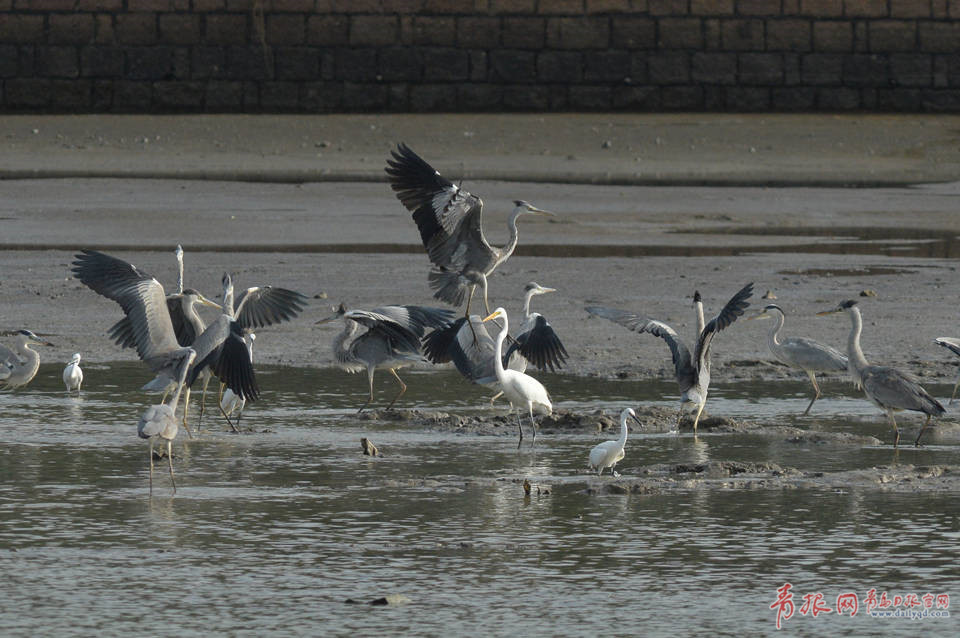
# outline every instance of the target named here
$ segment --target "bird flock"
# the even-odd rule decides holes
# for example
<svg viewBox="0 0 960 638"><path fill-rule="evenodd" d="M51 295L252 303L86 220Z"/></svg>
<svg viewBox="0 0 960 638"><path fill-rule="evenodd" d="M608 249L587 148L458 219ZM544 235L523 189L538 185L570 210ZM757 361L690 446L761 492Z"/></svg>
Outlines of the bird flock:
<svg viewBox="0 0 960 638"><path fill-rule="evenodd" d="M501 395L509 401L511 414L516 411L520 447L524 438L523 421L526 417L535 444L538 430L536 416L551 415L554 403L543 384L527 372L530 367L552 372L562 369L570 355L546 317L530 310L532 297L557 291L534 282L526 283L520 328L511 336L509 315L502 306L490 311L489 277L513 254L519 240L518 221L522 215L555 215L518 199L507 221L508 241L502 248L490 245L482 229L482 200L444 177L403 142L388 157L385 170L390 187L415 222L431 266L426 278L435 298L463 311L417 305L384 305L367 310L340 306L316 324L343 321L343 329L331 343L335 362L346 371L367 373L369 395L359 411L374 403L374 372L388 371L400 387L387 406L389 410L408 389L397 371L410 365L451 362L468 382L492 388L491 406ZM122 259L88 248L77 253L71 274L93 291L119 305L125 315L106 331L120 348L132 348L155 377L140 389L163 394L160 403L148 406L138 422L137 435L149 441L150 489L152 494L155 443L165 444L172 487L175 493L172 446L181 426L193 437L187 419L191 388L200 380L202 390L196 431L202 423L208 383L216 376L220 386L218 409L233 431L238 431L242 409L261 395L253 365L254 330L296 319L308 307L305 294L267 284L236 291L231 273L222 274L222 303L213 302L194 288L184 287L183 249L177 245L177 287L168 294L156 278ZM807 374L814 393L803 414L807 416L821 393L815 374L846 371L868 399L884 411L895 433L894 446L901 436L893 412L907 409L927 415L915 442L917 446L932 417L941 416L946 410L908 374L891 367L868 364L859 343L863 324L859 304L851 299L819 315L847 313L851 323L846 354L811 339L781 336L786 314L780 306L771 303L747 320L774 319L766 343L777 361ZM693 295L698 323L691 350L668 323L630 311L603 306L586 306L586 312L640 333L661 338L669 348L680 393L677 429L686 413L692 413L694 436L706 404L711 376L711 347L714 337L744 315L754 290L751 282L736 292L716 315L706 322L700 292ZM15 389L27 385L37 373L41 356L30 345L54 345L28 330L19 330L12 350L0 344L0 389ZM628 408L620 414L620 438L595 445L588 456L589 467L601 474L624 458L630 419L642 427L634 411ZM62 372L66 392L82 392L81 353L75 354ZM960 356L960 339L942 337L935 342ZM484 303L484 316L469 313L478 286ZM200 314L200 307L211 307L220 313L207 324ZM184 396L181 419L175 415Z"/></svg>

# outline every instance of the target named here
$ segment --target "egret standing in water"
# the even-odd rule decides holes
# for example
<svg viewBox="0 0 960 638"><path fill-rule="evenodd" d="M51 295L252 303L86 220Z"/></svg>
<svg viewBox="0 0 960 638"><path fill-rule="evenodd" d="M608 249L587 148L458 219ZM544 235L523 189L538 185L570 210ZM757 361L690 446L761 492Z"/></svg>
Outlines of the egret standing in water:
<svg viewBox="0 0 960 638"><path fill-rule="evenodd" d="M678 428L685 409L695 412L693 431L696 436L698 423L706 402L710 379L710 347L714 336L741 316L749 305L747 300L752 295L753 283L745 286L731 298L717 316L710 320L698 335L693 358L687 347L680 339L675 330L665 323L632 312L597 306L585 308L589 313L608 319L638 333L649 333L663 339L670 348L675 369L675 374L681 394L681 408L677 421ZM695 296L695 304L700 303L698 292Z"/></svg>
<svg viewBox="0 0 960 638"><path fill-rule="evenodd" d="M436 298L458 307L466 300L465 316L469 317L470 303L477 286L481 286L486 312L490 313L487 289L487 279L494 270L511 256L516 247L518 239L517 219L523 214L554 215L521 200L514 201L515 208L508 218L509 240L502 248L492 246L485 237L481 224L482 200L449 181L402 142L387 161L386 173L391 186L402 203L410 212L420 231L422 242L434 267L429 276L429 282Z"/></svg>
<svg viewBox="0 0 960 638"><path fill-rule="evenodd" d="M867 362L860 345L860 338L862 330L862 319L857 301L849 300L843 302L834 309L816 313L821 316L846 312L851 321L851 329L848 339L848 371L857 384L864 392L869 400L885 411L895 433L894 447L898 446L900 435L894 416L894 412L903 410L920 411L928 416L915 441L915 446L919 446L920 440L932 417L944 414L945 410L941 404L920 386L916 378L891 367L871 365Z"/></svg>
<svg viewBox="0 0 960 638"><path fill-rule="evenodd" d="M40 362L40 357L38 353L30 348L30 344L34 343L46 346L54 346L51 342L42 339L29 330L24 329L16 332L17 338L14 351L0 344L0 390L10 390L27 385L35 376L39 368Z"/></svg>
<svg viewBox="0 0 960 638"><path fill-rule="evenodd" d="M768 334L768 348L776 359L789 367L802 370L807 374L815 393L802 415L808 415L815 401L822 395L815 376L815 372L841 372L847 370L848 358L834 348L810 339L799 337L791 337L781 338L780 334L785 322L785 313L777 304L768 304L764 309L755 315L748 317L748 320L758 320L774 318L775 322Z"/></svg>
<svg viewBox="0 0 960 638"><path fill-rule="evenodd" d="M505 368L503 364L503 344L509 329L509 324L506 312L503 308L497 308L494 312L482 320L484 323L493 319L502 318L503 322L497 335L495 345L494 368L496 377L503 393L511 403L512 408L518 408L521 412L525 409L528 413L533 431L533 442L536 443L537 429L534 414L548 415L552 414L552 404L546 389L539 381L524 373ZM520 439L518 443L518 449L522 443L523 435L521 416L518 412L518 424Z"/></svg>
<svg viewBox="0 0 960 638"><path fill-rule="evenodd" d="M620 476L613 468L625 455L625 445L628 434L627 418L632 418L641 428L642 426L633 409L627 408L622 411L620 416L621 432L619 439L606 441L594 446L589 455L589 468L597 470L598 475L602 475L603 470L608 467L616 478Z"/></svg>
<svg viewBox="0 0 960 638"><path fill-rule="evenodd" d="M75 353L72 358L63 371L62 377L66 387L67 393L75 390L79 393L83 379L83 372L80 367L81 353Z"/></svg>

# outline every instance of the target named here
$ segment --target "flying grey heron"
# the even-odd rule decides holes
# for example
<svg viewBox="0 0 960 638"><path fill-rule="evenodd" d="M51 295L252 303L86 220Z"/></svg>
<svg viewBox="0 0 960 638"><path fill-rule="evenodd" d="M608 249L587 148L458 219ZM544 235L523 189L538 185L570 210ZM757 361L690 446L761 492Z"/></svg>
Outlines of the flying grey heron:
<svg viewBox="0 0 960 638"><path fill-rule="evenodd" d="M36 376L40 363L40 355L29 346L34 343L46 346L54 346L51 342L39 337L30 330L23 329L16 332L15 350L0 344L0 390L10 390L25 386Z"/></svg>
<svg viewBox="0 0 960 638"><path fill-rule="evenodd" d="M239 428L239 424L246 402L244 398L236 394L229 388L224 389L224 384L220 385L221 395L219 401L219 405L221 412L234 432L240 432ZM247 334L245 339L251 363L253 363L253 346L256 339L256 334L251 332ZM235 421L229 417L236 412L236 417Z"/></svg>
<svg viewBox="0 0 960 638"><path fill-rule="evenodd" d="M154 442L158 437L166 441L168 462L172 486L174 494L176 490L172 460L172 443L178 434L179 426L175 414L176 410L189 368L197 355L191 347L177 351L178 360L175 369L177 377L176 388L171 395L169 401L149 407L143 414L138 423L138 437L149 440L150 477L149 482L151 496L154 465L153 454Z"/></svg>
<svg viewBox="0 0 960 638"><path fill-rule="evenodd" d="M603 470L608 467L616 478L620 475L613 468L625 455L625 445L628 434L628 426L627 421L630 417L642 428L642 424L638 419L634 410L629 407L621 411L620 417L621 433L619 439L606 441L596 445L589 454L589 468L597 470L598 475L602 475Z"/></svg>
<svg viewBox="0 0 960 638"><path fill-rule="evenodd" d="M435 330L424 338L424 354L434 363L445 363L453 361L456 368L467 380L480 385L497 385L493 361L495 344L477 314L457 320L445 328ZM567 357L567 352L553 329L544 317L538 313L530 311L530 302L533 296L555 291L555 289L543 287L535 282L530 282L524 287L525 294L524 309L525 319L520 329L520 335L516 338L503 356L503 363L506 368L524 373L530 360L541 370L554 371L562 367ZM490 399L491 404L504 393L499 391Z"/></svg>
<svg viewBox="0 0 960 638"><path fill-rule="evenodd" d="M83 372L80 366L81 357L81 353L75 353L63 371L62 377L68 393L75 390L79 393L83 379Z"/></svg>
<svg viewBox="0 0 960 638"><path fill-rule="evenodd" d="M180 366L188 351L194 354L184 379L189 393L189 387L204 368L210 366L218 378L247 400L256 400L259 390L243 337L243 329L234 317L232 279L228 274L223 276L224 296L222 314L197 337L191 346L182 346L178 343L163 287L156 279L129 263L97 251L83 250L73 263L73 275L97 293L118 303L129 320L138 355L157 376L142 388L148 391L162 391L172 384L179 385L181 381Z"/></svg>
<svg viewBox="0 0 960 638"><path fill-rule="evenodd" d="M822 395L815 374L817 372L839 372L847 370L847 357L834 348L811 339L799 337L781 338L780 334L785 322L785 313L777 304L768 304L762 311L746 319L751 320L759 320L773 318L775 322L768 334L768 348L775 358L787 366L803 370L807 374L815 393L802 415L808 415L814 403Z"/></svg>
<svg viewBox="0 0 960 638"><path fill-rule="evenodd" d="M898 446L900 435L894 416L895 411L907 410L922 412L928 416L915 441L915 446L919 446L920 440L932 417L944 415L945 409L941 404L921 387L916 378L891 367L871 365L867 362L860 345L860 338L862 330L862 317L856 300L846 300L833 309L817 313L818 316L846 313L851 321L851 330L848 337L848 371L870 401L885 411L895 433L894 447Z"/></svg>
<svg viewBox="0 0 960 638"><path fill-rule="evenodd" d="M411 213L418 227L423 244L434 267L429 276L429 282L436 298L458 307L466 300L467 304L464 316L469 316L470 303L477 286L481 286L486 312L490 313L487 289L487 279L494 270L512 255L518 240L517 220L522 214L554 215L521 200L514 201L515 208L508 218L509 240L502 248L491 246L484 236L481 221L482 201L445 178L402 142L387 161L386 173L391 186L402 203Z"/></svg>
<svg viewBox="0 0 960 638"><path fill-rule="evenodd" d="M373 388L375 370L388 370L400 384L400 390L387 406L388 411L406 390L407 386L397 373L398 369L417 363L428 361L422 356L420 341L426 329L446 327L454 314L447 309L408 305L393 305L377 307L371 310L348 309L341 303L333 314L315 323L324 324L343 318L345 328L334 340L332 347L335 359L341 368L350 373L366 370L369 388L369 398L357 412L361 412L372 403L374 397ZM366 327L366 331L361 332L361 326Z"/></svg>
<svg viewBox="0 0 960 638"><path fill-rule="evenodd" d="M946 348L960 357L960 339L945 337L941 337L934 340L936 344ZM950 400L950 404L953 404L955 396L957 392L958 386L960 386L960 377L959 377L953 388Z"/></svg>
<svg viewBox="0 0 960 638"><path fill-rule="evenodd" d="M518 449L522 443L523 437L521 413L524 409L528 412L533 430L533 442L536 443L537 429L534 414L548 415L552 414L552 404L546 389L539 381L524 373L505 368L503 364L503 343L509 331L509 323L506 311L502 308L496 308L494 312L482 320L484 323L500 317L503 321L496 338L493 362L496 378L503 393L511 403L511 412L514 407L519 408L518 417L519 438Z"/></svg>
<svg viewBox="0 0 960 638"><path fill-rule="evenodd" d="M698 335L693 357L687 347L680 339L675 330L665 323L632 312L596 306L586 308L587 312L610 320L638 333L648 333L664 339L671 351L675 374L681 394L681 409L677 421L678 429L684 410L695 411L693 431L696 436L698 422L706 402L710 380L710 347L715 334L732 324L749 306L748 300L752 293L753 284L749 283L733 296L719 313L707 323ZM695 294L695 303L700 301Z"/></svg>

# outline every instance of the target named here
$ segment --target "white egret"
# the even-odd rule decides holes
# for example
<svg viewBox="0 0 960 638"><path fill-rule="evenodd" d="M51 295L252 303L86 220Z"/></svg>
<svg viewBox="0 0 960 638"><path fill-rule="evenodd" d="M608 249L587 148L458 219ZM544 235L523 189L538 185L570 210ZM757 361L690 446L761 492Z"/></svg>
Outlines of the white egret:
<svg viewBox="0 0 960 638"><path fill-rule="evenodd" d="M81 353L75 353L63 371L62 377L66 387L67 393L75 389L79 393L83 379L83 372L80 367Z"/></svg>
<svg viewBox="0 0 960 638"><path fill-rule="evenodd" d="M598 475L602 475L604 469L609 467L616 478L620 476L613 468L625 455L625 445L628 434L627 418L632 418L641 428L642 426L633 409L627 408L622 411L620 416L621 432L619 439L602 442L594 447L589 454L589 468L597 470Z"/></svg>
<svg viewBox="0 0 960 638"><path fill-rule="evenodd" d="M496 339L495 347L494 366L495 374L503 393L511 403L511 412L515 407L528 412L533 430L533 442L536 443L537 429L534 414L548 415L552 414L552 404L546 389L539 381L524 373L509 369L505 369L503 363L503 344L509 330L509 323L506 311L501 306L481 321L485 322L501 317L503 321ZM521 416L518 412L518 425L520 437L518 449L522 443L523 435Z"/></svg>

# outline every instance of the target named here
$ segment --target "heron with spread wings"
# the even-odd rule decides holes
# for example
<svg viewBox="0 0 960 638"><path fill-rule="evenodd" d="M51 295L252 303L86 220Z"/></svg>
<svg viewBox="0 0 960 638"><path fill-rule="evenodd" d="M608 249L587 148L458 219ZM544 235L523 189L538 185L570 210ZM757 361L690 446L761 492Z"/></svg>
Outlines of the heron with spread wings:
<svg viewBox="0 0 960 638"><path fill-rule="evenodd" d="M418 227L423 244L434 267L429 275L429 282L436 298L458 307L466 301L465 317L469 317L470 304L477 287L481 288L486 312L490 312L487 285L487 279L494 270L511 256L516 247L518 239L517 219L523 214L552 215L522 200L513 201L515 206L508 219L509 240L504 247L493 247L485 238L481 221L483 200L449 181L406 145L402 142L387 161L386 173L391 186L402 203L411 213Z"/></svg>
<svg viewBox="0 0 960 638"><path fill-rule="evenodd" d="M676 379L681 393L681 408L677 421L678 428L685 410L695 412L693 427L694 435L707 398L710 380L710 347L716 334L731 324L744 313L753 290L753 283L745 286L730 299L718 315L711 319L698 334L693 355L672 327L665 323L636 313L605 307L595 306L585 308L589 313L608 319L638 333L648 333L663 339L671 350Z"/></svg>

